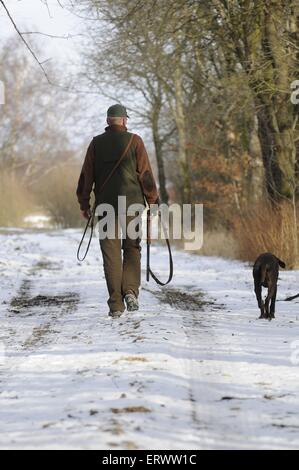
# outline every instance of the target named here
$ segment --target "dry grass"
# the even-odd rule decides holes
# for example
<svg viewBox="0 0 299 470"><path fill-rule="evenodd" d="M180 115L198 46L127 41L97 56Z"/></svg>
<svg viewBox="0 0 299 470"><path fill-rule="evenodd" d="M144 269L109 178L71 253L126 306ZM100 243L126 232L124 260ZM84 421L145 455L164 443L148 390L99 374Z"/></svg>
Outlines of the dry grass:
<svg viewBox="0 0 299 470"><path fill-rule="evenodd" d="M214 230L212 231L204 231L203 245L198 254L209 256L219 256L233 259L238 257L238 243L233 233L226 230Z"/></svg>
<svg viewBox="0 0 299 470"><path fill-rule="evenodd" d="M247 261L254 261L258 255L264 252L271 252L283 260L286 264L288 269L292 269L299 266L299 258L297 245L299 245L299 232L296 226L296 218L299 220L299 213L297 209L296 217L295 216L292 204L288 202L275 205L264 202L248 210L242 216L238 215L231 221L233 227L231 231L219 228L218 230L206 230L204 226L203 246L195 254L211 256L219 256L234 259L241 259ZM183 242L175 240L171 243L183 249Z"/></svg>
<svg viewBox="0 0 299 470"><path fill-rule="evenodd" d="M258 255L264 252L271 252L283 260L286 264L288 268L293 268L298 266L298 256L296 256L296 246L298 242L298 231L296 226L293 208L290 203L285 202L279 205L274 206L267 203L263 203L250 210L241 218L235 220L235 235L238 240L240 258L244 260L254 261Z"/></svg>
<svg viewBox="0 0 299 470"><path fill-rule="evenodd" d="M210 230L204 227L203 240L203 245L200 250L192 251L198 255L211 256L218 256L233 259L238 258L239 253L238 246L238 242L233 232L222 228ZM171 245L175 246L183 250L184 244L184 240L172 240Z"/></svg>

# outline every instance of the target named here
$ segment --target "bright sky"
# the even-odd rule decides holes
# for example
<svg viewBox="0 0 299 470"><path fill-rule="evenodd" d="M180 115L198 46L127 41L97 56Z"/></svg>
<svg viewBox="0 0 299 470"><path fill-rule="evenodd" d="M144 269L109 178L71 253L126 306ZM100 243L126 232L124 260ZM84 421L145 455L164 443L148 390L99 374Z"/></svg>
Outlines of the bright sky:
<svg viewBox="0 0 299 470"><path fill-rule="evenodd" d="M47 0L48 8L42 0L5 0L5 4L14 20L18 28L22 32L40 32L49 35L66 37L70 35L68 39L48 37L40 34L26 35L23 37L30 42L33 38L41 50L37 54L38 58L41 62L50 60L53 66L57 65L61 79L60 83L64 83L68 75L76 73L81 60L80 53L80 45L83 40L82 34L84 34L88 25L88 21L78 17L66 8L62 8L57 0ZM101 96L87 94L83 95L86 103L90 102L90 116L83 116L87 119L88 125L80 126L79 133L86 142L89 137L95 135L95 132L102 132L105 125L106 113L107 106L110 104L105 97ZM0 5L0 40L6 39L4 38L17 34L1 3ZM85 90L87 86L81 87L79 83L76 88ZM39 67L37 63L32 62L34 67ZM61 4L67 3L62 1ZM26 48L24 44L24 52ZM33 50L36 48L32 46Z"/></svg>
<svg viewBox="0 0 299 470"><path fill-rule="evenodd" d="M65 36L71 35L69 39L52 38L37 34L24 36L29 42L32 37L42 50L37 54L40 61L51 60L52 66L57 64L62 76L62 82L68 74L76 72L81 60L80 53L82 42L90 21L79 17L66 7L62 8L57 0L47 0L48 8L43 0L5 0L4 2L18 27L21 32L35 31L50 35L67 37ZM113 103L102 95L96 96L88 94L84 95L85 101L90 102L91 115L89 120L90 124L82 128L83 139L88 140L88 135L93 136L97 130L101 133L105 125L106 117L106 108ZM16 34L16 32L0 2L0 40ZM131 119L129 123L131 128L137 124L135 120ZM141 135L148 134L145 128ZM60 2L63 6L67 1L63 0Z"/></svg>
<svg viewBox="0 0 299 470"><path fill-rule="evenodd" d="M56 0L48 0L48 8L42 0L6 0L5 3L14 20L21 31L36 31L56 36L65 36L83 33L85 26L84 20L77 17L65 8L61 8ZM76 42L79 38L61 39L56 39L48 38L38 35L34 35L35 40L40 40L45 47L45 59L49 57L63 59L71 55L76 57ZM1 38L14 34L15 31L3 7L0 5Z"/></svg>

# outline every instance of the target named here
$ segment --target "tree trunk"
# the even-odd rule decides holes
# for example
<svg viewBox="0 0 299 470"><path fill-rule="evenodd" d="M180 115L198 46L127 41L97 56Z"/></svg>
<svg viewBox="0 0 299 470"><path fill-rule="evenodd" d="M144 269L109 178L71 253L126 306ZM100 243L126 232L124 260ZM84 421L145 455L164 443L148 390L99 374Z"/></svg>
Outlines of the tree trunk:
<svg viewBox="0 0 299 470"><path fill-rule="evenodd" d="M157 163L159 183L160 195L162 202L167 204L169 198L168 193L166 187L166 181L164 165L163 156L163 147L162 140L160 135L159 122L159 118L161 107L161 102L158 102L154 107L152 117L152 132L155 151Z"/></svg>
<svg viewBox="0 0 299 470"><path fill-rule="evenodd" d="M277 201L284 199L290 199L292 202L296 187L295 174L296 150L296 145L293 124L290 118L292 111L288 103L280 103L280 106L276 105L273 98L270 103L262 106L257 105L258 129L258 133L261 147L265 173L267 190L271 198Z"/></svg>
<svg viewBox="0 0 299 470"><path fill-rule="evenodd" d="M261 200L261 199L265 193L264 188L265 174L263 164L261 148L260 141L258 134L258 120L256 114L252 119L252 121L248 131L248 149L247 149L250 159L247 177L246 199L249 206L252 206Z"/></svg>
<svg viewBox="0 0 299 470"><path fill-rule="evenodd" d="M175 105L173 110L178 136L178 160L180 168L182 179L182 202L186 204L191 203L191 187L189 165L187 154L186 123L184 105L184 100L182 82L182 75L181 71L180 66L177 66L174 73L174 83L175 101Z"/></svg>

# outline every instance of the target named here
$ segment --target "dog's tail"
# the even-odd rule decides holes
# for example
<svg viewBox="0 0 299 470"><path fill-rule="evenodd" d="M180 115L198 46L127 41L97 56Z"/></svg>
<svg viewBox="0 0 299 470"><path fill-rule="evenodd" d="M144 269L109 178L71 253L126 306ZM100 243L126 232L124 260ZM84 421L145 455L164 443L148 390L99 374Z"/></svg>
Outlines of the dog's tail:
<svg viewBox="0 0 299 470"><path fill-rule="evenodd" d="M286 266L286 265L283 261L276 257L277 261L278 261L279 265L281 268L285 268Z"/></svg>

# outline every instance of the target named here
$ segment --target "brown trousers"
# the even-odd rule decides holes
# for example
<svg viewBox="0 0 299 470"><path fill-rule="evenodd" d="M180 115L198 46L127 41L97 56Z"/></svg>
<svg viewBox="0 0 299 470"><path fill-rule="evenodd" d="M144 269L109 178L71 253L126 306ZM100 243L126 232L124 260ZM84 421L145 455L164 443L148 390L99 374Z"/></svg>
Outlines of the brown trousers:
<svg viewBox="0 0 299 470"><path fill-rule="evenodd" d="M138 297L141 278L141 255L140 238L133 239L129 238L128 234L122 239L123 228L116 217L115 222L115 239L106 238L99 240L103 258L104 271L109 295L108 304L110 311L125 311L124 297L127 293L132 292ZM125 224L127 230L128 224L135 218L128 216L124 218L123 224Z"/></svg>

